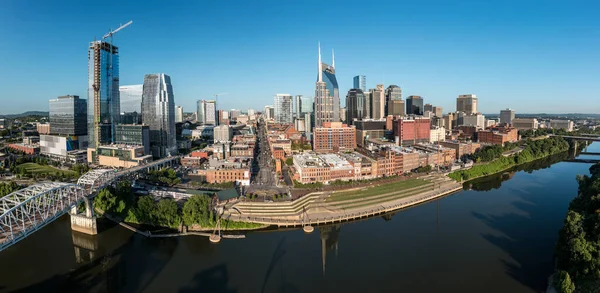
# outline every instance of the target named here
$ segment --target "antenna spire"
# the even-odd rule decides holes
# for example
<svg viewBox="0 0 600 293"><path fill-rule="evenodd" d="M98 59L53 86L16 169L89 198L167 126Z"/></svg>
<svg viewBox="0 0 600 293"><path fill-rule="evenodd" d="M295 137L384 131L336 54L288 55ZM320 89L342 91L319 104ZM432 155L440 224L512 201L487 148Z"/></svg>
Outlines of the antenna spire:
<svg viewBox="0 0 600 293"><path fill-rule="evenodd" d="M332 66L335 70L335 62L334 51L332 48Z"/></svg>
<svg viewBox="0 0 600 293"><path fill-rule="evenodd" d="M320 41L318 44L318 82L322 82L322 65L321 56Z"/></svg>

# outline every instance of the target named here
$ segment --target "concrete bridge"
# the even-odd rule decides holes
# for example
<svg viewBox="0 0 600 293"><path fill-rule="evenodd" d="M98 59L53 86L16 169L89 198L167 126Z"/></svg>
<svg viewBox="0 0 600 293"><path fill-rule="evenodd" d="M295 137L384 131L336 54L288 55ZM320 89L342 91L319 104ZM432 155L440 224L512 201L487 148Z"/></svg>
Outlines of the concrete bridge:
<svg viewBox="0 0 600 293"><path fill-rule="evenodd" d="M45 182L29 186L0 198L0 251L5 249L32 234L66 213L70 213L72 229L81 232L92 235L97 234L96 219L94 215L93 200L100 190L116 183L120 178L129 178L133 179L152 170L156 170L177 164L180 158L176 156L159 160L139 166L119 171L112 169L98 169L92 170L80 177L77 184L54 182ZM85 206L85 212L79 214L78 207L83 202Z"/></svg>

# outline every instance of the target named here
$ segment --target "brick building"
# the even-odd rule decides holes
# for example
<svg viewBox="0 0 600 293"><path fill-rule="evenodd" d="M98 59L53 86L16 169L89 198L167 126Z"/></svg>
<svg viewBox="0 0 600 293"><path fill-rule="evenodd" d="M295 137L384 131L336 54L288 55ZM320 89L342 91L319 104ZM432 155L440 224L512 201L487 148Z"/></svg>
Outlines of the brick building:
<svg viewBox="0 0 600 293"><path fill-rule="evenodd" d="M429 142L430 138L430 118L418 117L398 117L393 123L393 134L398 140L398 144L402 146L413 145L419 143L424 143Z"/></svg>
<svg viewBox="0 0 600 293"><path fill-rule="evenodd" d="M439 144L447 148L453 149L455 152L455 157L458 159L462 158L465 155L469 155L475 153L481 146L481 144L473 142L464 143L457 141L443 141Z"/></svg>
<svg viewBox="0 0 600 293"><path fill-rule="evenodd" d="M340 122L325 122L322 127L315 127L313 130L313 151L321 153L326 153L337 152L341 150L352 150L356 148L356 129L354 125L349 126Z"/></svg>
<svg viewBox="0 0 600 293"><path fill-rule="evenodd" d="M506 127L495 127L488 130L477 131L477 136L478 142L483 143L488 143L492 144L503 145L507 142L514 142L518 141L518 131L516 128Z"/></svg>

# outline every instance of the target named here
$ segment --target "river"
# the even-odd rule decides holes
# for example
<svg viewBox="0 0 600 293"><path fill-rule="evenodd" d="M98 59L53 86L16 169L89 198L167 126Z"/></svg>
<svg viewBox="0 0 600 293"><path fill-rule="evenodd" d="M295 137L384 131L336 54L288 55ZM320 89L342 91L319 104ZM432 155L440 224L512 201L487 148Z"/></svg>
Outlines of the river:
<svg viewBox="0 0 600 293"><path fill-rule="evenodd" d="M107 222L101 222L101 233L94 237L72 232L68 216L63 217L10 248L0 253L0 292L18 291L73 292L216 292L220 293L249 292L543 292L553 266L553 247L570 201L577 193L576 174L589 174L591 164L562 162L566 156L558 156L527 164L509 172L477 180L466 185L463 191L389 215L346 224L317 228L311 235L298 230L284 230L249 233L246 239L224 239L220 244L212 244L204 237L149 239ZM600 152L600 143L589 146L589 151Z"/></svg>

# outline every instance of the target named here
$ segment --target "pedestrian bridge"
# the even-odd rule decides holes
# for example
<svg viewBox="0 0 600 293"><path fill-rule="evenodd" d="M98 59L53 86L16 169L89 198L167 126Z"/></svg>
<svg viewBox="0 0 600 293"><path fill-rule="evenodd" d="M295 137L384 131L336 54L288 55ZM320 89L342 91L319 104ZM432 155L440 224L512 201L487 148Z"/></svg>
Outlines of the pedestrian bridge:
<svg viewBox="0 0 600 293"><path fill-rule="evenodd" d="M45 182L32 185L0 198L0 251L5 249L32 234L71 210L72 217L78 216L93 220L95 230L95 219L93 213L92 199L99 191L123 178L129 178L133 176L138 176L151 170L157 170L164 167L172 166L178 162L179 157L170 157L120 171L112 169L98 169L92 170L80 177L77 184L54 182ZM85 215L77 215L77 208L82 202L87 206Z"/></svg>

